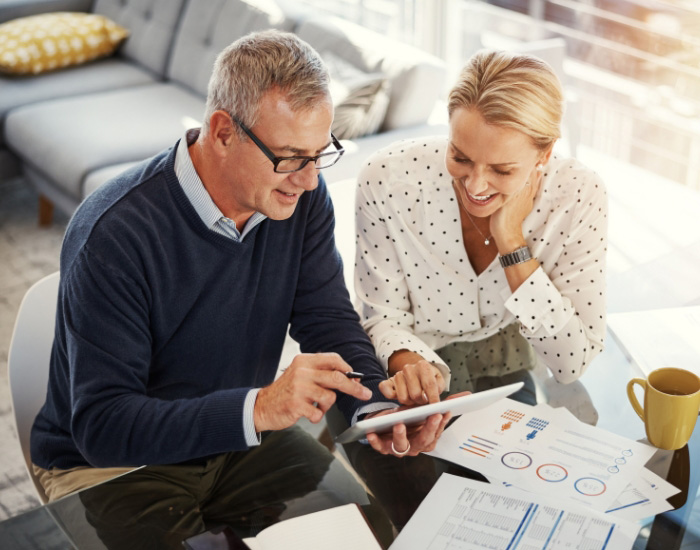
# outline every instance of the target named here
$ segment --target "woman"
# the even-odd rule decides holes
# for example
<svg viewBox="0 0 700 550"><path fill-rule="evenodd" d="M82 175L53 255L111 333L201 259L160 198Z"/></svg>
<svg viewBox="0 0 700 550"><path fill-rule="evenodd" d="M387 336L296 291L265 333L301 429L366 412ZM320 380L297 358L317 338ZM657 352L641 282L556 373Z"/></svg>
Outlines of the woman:
<svg viewBox="0 0 700 550"><path fill-rule="evenodd" d="M575 160L560 158L551 153L559 136L564 101L560 84L550 67L537 58L520 54L481 51L471 58L448 97L449 136L399 142L373 155L358 178L356 209L357 239L355 286L360 302L362 320L391 379L382 383L385 394L409 405L438 400L441 392L482 389L474 383L479 378L500 384L512 381L540 360L560 383L575 381L602 349L605 330L605 263L607 220L607 194L598 176Z"/></svg>

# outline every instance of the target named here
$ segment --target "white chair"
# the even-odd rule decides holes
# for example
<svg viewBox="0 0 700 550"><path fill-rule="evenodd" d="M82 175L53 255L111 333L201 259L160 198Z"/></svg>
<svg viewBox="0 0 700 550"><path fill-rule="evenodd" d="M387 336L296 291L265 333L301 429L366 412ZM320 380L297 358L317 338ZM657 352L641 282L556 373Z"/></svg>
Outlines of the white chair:
<svg viewBox="0 0 700 550"><path fill-rule="evenodd" d="M50 356L54 338L55 320L59 280L59 271L36 282L26 293L21 303L9 349L8 370L12 406L18 435L27 470L42 503L46 503L48 499L42 487L33 474L29 448L30 432L35 418L45 401L49 371Z"/></svg>

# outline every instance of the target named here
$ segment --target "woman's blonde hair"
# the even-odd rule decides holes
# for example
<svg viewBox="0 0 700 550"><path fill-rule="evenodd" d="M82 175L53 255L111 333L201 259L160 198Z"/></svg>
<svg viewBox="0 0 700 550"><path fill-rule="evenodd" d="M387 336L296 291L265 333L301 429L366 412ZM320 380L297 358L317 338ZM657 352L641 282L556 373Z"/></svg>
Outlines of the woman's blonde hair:
<svg viewBox="0 0 700 550"><path fill-rule="evenodd" d="M449 93L448 112L450 118L457 108L475 108L488 124L513 128L530 137L537 148L545 150L560 137L560 125L563 114L564 100L560 82L550 66L539 58L527 54L482 50L472 56L462 71L456 84Z"/></svg>

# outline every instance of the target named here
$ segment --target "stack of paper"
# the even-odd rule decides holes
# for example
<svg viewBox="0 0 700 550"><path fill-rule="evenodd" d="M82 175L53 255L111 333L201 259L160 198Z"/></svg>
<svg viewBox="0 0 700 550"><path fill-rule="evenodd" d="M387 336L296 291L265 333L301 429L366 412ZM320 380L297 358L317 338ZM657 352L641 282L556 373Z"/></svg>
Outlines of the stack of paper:
<svg viewBox="0 0 700 550"><path fill-rule="evenodd" d="M534 406L504 399L484 409L462 415L442 435L432 455L480 472L492 482L558 498L566 498L578 504L625 519L637 520L672 509L666 499L679 491L643 466L655 452L654 448L581 422L563 407L553 408L545 404Z"/></svg>
<svg viewBox="0 0 700 550"><path fill-rule="evenodd" d="M567 506L558 499L529 493L518 489L495 486L447 474L443 474L391 546L389 550L547 550L551 549L588 550L626 550L632 547L640 526L592 511L582 510L574 504Z"/></svg>

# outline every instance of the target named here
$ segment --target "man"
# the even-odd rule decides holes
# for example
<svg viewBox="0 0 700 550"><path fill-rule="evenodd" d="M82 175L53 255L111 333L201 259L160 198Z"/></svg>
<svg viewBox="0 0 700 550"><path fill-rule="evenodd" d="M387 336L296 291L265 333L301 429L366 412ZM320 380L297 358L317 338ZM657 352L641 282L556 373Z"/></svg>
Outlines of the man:
<svg viewBox="0 0 700 550"><path fill-rule="evenodd" d="M334 245L332 204L318 170L337 162L343 150L330 131L333 115L326 70L316 52L293 35L269 31L240 38L218 56L210 82L202 131L192 130L174 147L155 156L102 187L81 205L68 227L62 251L57 324L47 399L32 430L31 453L36 473L51 500L146 463L145 476L156 470L159 483L175 478L180 487L197 477L202 464L235 486L225 475L261 442L261 433L287 429L303 416L316 423L335 402L349 422L391 406L378 389L384 373L350 303L343 281L341 261ZM415 455L433 446L448 419L436 414L419 430L408 434L401 424L389 435L368 438L378 452ZM288 326L305 353L296 357L280 378L273 382ZM361 385L344 375L353 369L365 374Z"/></svg>

